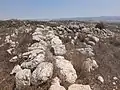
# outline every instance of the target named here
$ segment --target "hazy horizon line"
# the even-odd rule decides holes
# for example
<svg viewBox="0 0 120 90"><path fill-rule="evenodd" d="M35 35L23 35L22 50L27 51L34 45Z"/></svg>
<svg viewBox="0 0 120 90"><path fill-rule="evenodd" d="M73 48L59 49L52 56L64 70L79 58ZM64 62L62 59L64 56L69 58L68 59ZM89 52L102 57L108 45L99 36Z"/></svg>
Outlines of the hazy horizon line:
<svg viewBox="0 0 120 90"><path fill-rule="evenodd" d="M119 15L113 16L105 16L101 15L103 16L79 16L73 17L75 16L71 17L62 17L58 18L60 17L56 18L57 17L53 18L12 18L0 19L1 20L13 20L11 19L16 20L50 20L63 19L68 19L81 18L94 18L107 17L120 17L120 15L118 16Z"/></svg>

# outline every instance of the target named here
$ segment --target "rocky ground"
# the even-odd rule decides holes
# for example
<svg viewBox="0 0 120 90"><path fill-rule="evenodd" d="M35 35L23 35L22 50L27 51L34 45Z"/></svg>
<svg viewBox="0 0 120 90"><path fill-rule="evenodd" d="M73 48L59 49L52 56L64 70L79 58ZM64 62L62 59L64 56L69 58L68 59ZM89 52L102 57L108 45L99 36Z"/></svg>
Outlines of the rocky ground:
<svg viewBox="0 0 120 90"><path fill-rule="evenodd" d="M45 21L47 22L39 21L29 21L11 20L6 21L0 21L0 90L120 90L120 67L119 69L120 63L120 28L119 23L104 23L104 26L93 22L68 21Z"/></svg>

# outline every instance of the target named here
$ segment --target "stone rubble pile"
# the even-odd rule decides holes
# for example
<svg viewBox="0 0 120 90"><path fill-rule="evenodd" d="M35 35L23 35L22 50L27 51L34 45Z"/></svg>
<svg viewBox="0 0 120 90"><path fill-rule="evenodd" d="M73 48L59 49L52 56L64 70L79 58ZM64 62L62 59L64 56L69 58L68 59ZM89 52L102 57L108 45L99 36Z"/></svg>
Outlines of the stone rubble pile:
<svg viewBox="0 0 120 90"><path fill-rule="evenodd" d="M107 38L115 36L114 35L114 33L107 29L99 30L101 29L95 28L84 28L81 30L85 33L90 34L94 36L96 36L100 38Z"/></svg>
<svg viewBox="0 0 120 90"><path fill-rule="evenodd" d="M93 48L99 42L100 37L103 38L107 38L115 35L114 34L114 33L106 29L102 30L96 29L94 27L94 29L82 27L78 25L73 25L63 26L63 25L52 28L53 27L47 26L41 25L41 26L36 28L34 32L32 33L32 37L33 43L28 47L28 51L24 53L21 54L20 57L25 58L27 58L20 65L15 66L11 73L11 74L15 74L16 82L16 88L20 90L22 87L27 85L30 86L31 84L34 85L40 85L46 82L50 79L52 79L54 72L53 72L55 67L56 69L57 76L53 79L53 82L51 82L51 86L50 86L49 90L67 90L62 86L59 84L62 82L66 82L72 85L70 86L69 86L68 90L91 90L90 85L74 84L76 81L78 76L76 71L74 68L74 67L70 61L65 59L64 57L64 53L65 55L67 51L65 46L60 38L69 37L73 44L74 46L75 41L79 39L79 33L84 33L86 37L84 37L84 41L82 42L84 45L84 47L75 49L84 55L86 55L87 59L85 60L84 61L81 67L83 68L80 68L84 71L89 72L98 68L98 65L96 61L95 60L95 54ZM48 49L49 47L49 49L53 55L50 57L53 57L51 61L46 60L46 51L49 52ZM11 43L11 47L15 48L13 47L16 45L15 42L11 41L10 36L7 36L5 41L9 43ZM10 62L15 62L18 60L18 56L14 56L11 60L10 58ZM26 31L29 32L29 30Z"/></svg>
<svg viewBox="0 0 120 90"><path fill-rule="evenodd" d="M21 33L21 35L26 33L30 33L32 30L32 28L28 28L23 26L21 27L17 28L19 29L13 28L16 30L10 30L9 29L10 33L7 33L5 39L5 44L9 44L10 46L7 51L10 55L16 55L16 51L14 50L18 47L16 46L19 46L19 41L18 43L19 39L18 41L20 35ZM12 63L12 58L11 61ZM14 58L13 57L13 59L14 59ZM14 60L13 61L14 63Z"/></svg>
<svg viewBox="0 0 120 90"><path fill-rule="evenodd" d="M83 66L82 64L81 69L86 70L84 71L90 72L90 71L95 69L98 68L98 64L97 63L93 58L95 58L94 55L95 57L94 49L93 51L93 46L97 44L98 42L99 44L99 37L94 35L94 32L89 31L92 29L88 28L84 28L86 27L80 28L80 26L74 25L69 25L71 26L67 27L67 30L69 30L69 32L68 31L66 35L65 29L63 26L62 28L64 28L64 29L60 29L63 30L63 34L65 34L62 36L65 36L69 33L72 33L68 35L71 35L72 39L71 37L71 41L73 44L74 46L75 41L78 39L79 35L79 33L83 32L81 33L85 34L84 40L83 45L84 43L84 47L82 48L77 48L76 50L78 51L87 57L89 57L83 62ZM60 36L61 38L61 35L59 35Z"/></svg>
<svg viewBox="0 0 120 90"><path fill-rule="evenodd" d="M27 57L28 59L23 62L19 67L20 69L19 72L17 72L14 74L16 74L15 79L16 77L16 88L18 88L18 89L25 85L30 85L30 84L35 85L39 85L45 82L52 77L53 73L53 64L45 60L45 51L47 48L48 44L54 49L55 57L56 57L54 62L56 62L55 65L60 71L61 72L57 75L60 75L61 80L64 80L64 76L66 77L66 81L71 82L69 83L74 83L77 78L76 72L71 63L63 58L63 59L59 59L62 60L63 62L62 64L57 57L63 57L58 55L63 55L67 52L66 51L65 45L63 45L61 40L60 40L58 36L54 35L53 31L50 32L50 30L44 37L43 30L44 29L38 28L37 28L33 34L33 41L36 41L29 47L28 48L28 52L23 53L22 56L23 57ZM27 76L29 76L29 84L24 84L27 81L23 79L22 78L26 75L25 71L28 70L29 70L31 74ZM16 56L11 59L17 60L17 58ZM20 77L19 79L19 73L20 71L20 73L23 77ZM66 67L67 64L71 65L68 67ZM60 62L61 64L63 66L59 66ZM11 74L13 74L14 68L12 72ZM33 73L32 71L33 69ZM66 71L67 69L67 73ZM71 71L72 69L72 73ZM47 41L48 40L50 41ZM16 66L15 67L16 69Z"/></svg>
<svg viewBox="0 0 120 90"><path fill-rule="evenodd" d="M17 39L17 35L14 33L10 35L7 35L5 39L5 43L11 44L10 45L10 46L8 50L7 51L8 53L12 55L13 54L15 53L13 52L15 48L16 45L17 47L18 43L16 40Z"/></svg>
<svg viewBox="0 0 120 90"><path fill-rule="evenodd" d="M29 76L30 80L30 84L28 85L32 84L35 85L33 84L38 84L38 85L45 82L46 81L50 78L52 77L53 71L53 64L48 62L46 62L45 57L45 50L47 49L47 45L46 41L43 40L46 39L41 37L44 37L42 33L42 29L41 28L37 28L33 34L32 33L33 37L33 41L35 41L35 43L34 43L29 47L28 48L28 52L23 53L21 56L23 57L27 57L28 59L23 62L20 66L20 67L22 70L26 69L30 70L30 72L33 73ZM22 86L22 83L17 83L18 82L21 80L16 78L16 84L16 88L18 88L17 86ZM22 71L21 74L25 75ZM23 84L25 81L26 80L23 80ZM35 70L32 72L31 72L31 70ZM17 73L16 74L17 76Z"/></svg>

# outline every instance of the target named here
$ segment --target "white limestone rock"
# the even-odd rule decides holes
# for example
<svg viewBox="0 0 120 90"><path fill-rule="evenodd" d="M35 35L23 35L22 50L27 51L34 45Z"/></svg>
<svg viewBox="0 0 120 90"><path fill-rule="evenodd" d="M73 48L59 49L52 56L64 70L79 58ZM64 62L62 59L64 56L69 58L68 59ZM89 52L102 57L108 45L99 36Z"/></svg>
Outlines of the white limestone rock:
<svg viewBox="0 0 120 90"><path fill-rule="evenodd" d="M87 44L93 46L95 46L95 42L91 41L88 41Z"/></svg>
<svg viewBox="0 0 120 90"><path fill-rule="evenodd" d="M69 26L70 29L79 29L79 25L73 24L75 25L71 24Z"/></svg>
<svg viewBox="0 0 120 90"><path fill-rule="evenodd" d="M71 39L71 44L74 45L75 41L74 39Z"/></svg>
<svg viewBox="0 0 120 90"><path fill-rule="evenodd" d="M6 51L11 55L13 54L13 52L14 48L10 48Z"/></svg>
<svg viewBox="0 0 120 90"><path fill-rule="evenodd" d="M25 69L21 70L23 69L18 65L16 65L13 69L11 73L9 74L14 74L15 73L16 87L16 89L21 90L21 88L25 86L29 86L30 84L31 73L30 69Z"/></svg>
<svg viewBox="0 0 120 90"><path fill-rule="evenodd" d="M11 73L9 74L15 74L23 69L19 66L21 65L17 65L15 66L14 67Z"/></svg>
<svg viewBox="0 0 120 90"><path fill-rule="evenodd" d="M11 48L12 46L14 48L18 43L19 42L15 42L11 40L10 41Z"/></svg>
<svg viewBox="0 0 120 90"><path fill-rule="evenodd" d="M77 40L78 37L78 33L75 33L74 40Z"/></svg>
<svg viewBox="0 0 120 90"><path fill-rule="evenodd" d="M87 58L83 63L81 69L82 71L86 72L90 72L96 69L97 67L98 69L98 65L96 61L94 60L89 59L91 58Z"/></svg>
<svg viewBox="0 0 120 90"><path fill-rule="evenodd" d="M44 28L44 25L40 25L41 28Z"/></svg>
<svg viewBox="0 0 120 90"><path fill-rule="evenodd" d="M117 77L113 77L113 80L118 80L118 78Z"/></svg>
<svg viewBox="0 0 120 90"><path fill-rule="evenodd" d="M26 33L30 33L32 30L32 28L27 28L25 29Z"/></svg>
<svg viewBox="0 0 120 90"><path fill-rule="evenodd" d="M40 49L34 49L34 50L26 52L22 54L22 57L27 57L31 60L32 60L39 54L45 54L45 51Z"/></svg>
<svg viewBox="0 0 120 90"><path fill-rule="evenodd" d="M98 76L98 80L102 83L104 83L104 80L102 76Z"/></svg>
<svg viewBox="0 0 120 90"><path fill-rule="evenodd" d="M31 71L28 69L24 69L16 73L15 77L16 81L16 88L20 90L21 90L22 87L26 86L30 86L30 85Z"/></svg>
<svg viewBox="0 0 120 90"><path fill-rule="evenodd" d="M55 36L51 41L51 45L54 46L58 45L62 45L62 41L60 40L58 36Z"/></svg>
<svg viewBox="0 0 120 90"><path fill-rule="evenodd" d="M51 83L51 85L49 89L50 90L67 90L62 86L60 84L60 79L57 77L55 77Z"/></svg>
<svg viewBox="0 0 120 90"><path fill-rule="evenodd" d="M31 35L33 36L38 35L42 36L42 32L35 32Z"/></svg>
<svg viewBox="0 0 120 90"><path fill-rule="evenodd" d="M32 38L32 40L41 41L39 40L44 40L46 38L44 36L40 35L36 34L38 35L33 35Z"/></svg>
<svg viewBox="0 0 120 90"><path fill-rule="evenodd" d="M21 90L21 87L26 86L30 86L30 82L31 72L29 69L24 69L16 73L15 77L16 81L16 88L20 90Z"/></svg>
<svg viewBox="0 0 120 90"><path fill-rule="evenodd" d="M86 27L82 28L82 32L86 33L90 33L90 29L88 28L84 28Z"/></svg>
<svg viewBox="0 0 120 90"><path fill-rule="evenodd" d="M91 39L89 40L93 40L95 43L99 42L99 38L96 37L92 35L88 34L88 37Z"/></svg>
<svg viewBox="0 0 120 90"><path fill-rule="evenodd" d="M39 26L42 28L37 27L35 31L36 32L41 32L43 30L44 26Z"/></svg>
<svg viewBox="0 0 120 90"><path fill-rule="evenodd" d="M66 60L65 60L63 56L56 56L55 59L55 66L56 66L58 70L57 69L58 73L58 74L61 80L64 81L68 82L69 83L74 83L76 81L77 77L77 75L75 69L74 70L73 66L70 61Z"/></svg>
<svg viewBox="0 0 120 90"><path fill-rule="evenodd" d="M6 35L5 41L6 43L10 43L10 35L8 35L7 37Z"/></svg>
<svg viewBox="0 0 120 90"><path fill-rule="evenodd" d="M54 31L48 31L46 35L46 38L48 41L54 38L55 36Z"/></svg>
<svg viewBox="0 0 120 90"><path fill-rule="evenodd" d="M89 85L76 84L73 84L69 86L68 89L69 90L92 90Z"/></svg>
<svg viewBox="0 0 120 90"><path fill-rule="evenodd" d="M54 50L54 54L57 55L63 55L67 52L66 51L65 45L56 45L52 47Z"/></svg>
<svg viewBox="0 0 120 90"><path fill-rule="evenodd" d="M18 61L18 57L16 56L15 56L8 61L10 62L17 62Z"/></svg>
<svg viewBox="0 0 120 90"><path fill-rule="evenodd" d="M42 54L45 55L45 51L37 49L36 50L32 50L30 56L29 54L29 59L32 60L36 57L37 57L38 54Z"/></svg>
<svg viewBox="0 0 120 90"><path fill-rule="evenodd" d="M26 68L32 69L36 67L37 67L37 65L44 61L45 61L45 55L43 54L38 54L34 59L28 62L23 62L21 65L21 67Z"/></svg>
<svg viewBox="0 0 120 90"><path fill-rule="evenodd" d="M37 49L46 50L47 44L46 42L41 40L41 42L32 44L29 48L28 46L28 50L33 50Z"/></svg>
<svg viewBox="0 0 120 90"><path fill-rule="evenodd" d="M64 30L64 28L61 24L61 26L57 26L57 29L62 30Z"/></svg>
<svg viewBox="0 0 120 90"><path fill-rule="evenodd" d="M68 33L72 33L72 30L68 28L66 28L66 30Z"/></svg>
<svg viewBox="0 0 120 90"><path fill-rule="evenodd" d="M32 34L32 39L38 41L45 40L45 35L44 37L42 31L45 29L41 28L36 28L35 32Z"/></svg>
<svg viewBox="0 0 120 90"><path fill-rule="evenodd" d="M40 63L34 71L33 71L31 79L31 83L34 85L38 85L44 83L45 82L52 77L53 73L53 64L48 62L44 62Z"/></svg>

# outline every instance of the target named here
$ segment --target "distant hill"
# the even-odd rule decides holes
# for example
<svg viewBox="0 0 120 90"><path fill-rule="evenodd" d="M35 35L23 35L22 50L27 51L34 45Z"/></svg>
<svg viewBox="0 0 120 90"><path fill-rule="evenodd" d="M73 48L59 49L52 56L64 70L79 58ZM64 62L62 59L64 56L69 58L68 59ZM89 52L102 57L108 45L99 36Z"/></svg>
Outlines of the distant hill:
<svg viewBox="0 0 120 90"><path fill-rule="evenodd" d="M57 20L75 20L88 21L105 21L116 22L120 22L120 16L102 16L98 17L82 17L68 18L61 18Z"/></svg>
<svg viewBox="0 0 120 90"><path fill-rule="evenodd" d="M38 21L44 21L57 20L57 21L62 20L74 20L87 21L96 21L94 22L98 21L111 22L120 22L120 16L101 16L99 17L79 17L69 18L65 18L51 19L17 19L20 20L25 20ZM12 20L18 20L16 19L9 19Z"/></svg>

